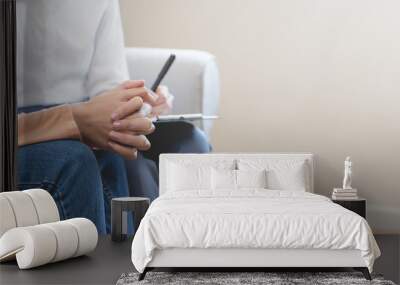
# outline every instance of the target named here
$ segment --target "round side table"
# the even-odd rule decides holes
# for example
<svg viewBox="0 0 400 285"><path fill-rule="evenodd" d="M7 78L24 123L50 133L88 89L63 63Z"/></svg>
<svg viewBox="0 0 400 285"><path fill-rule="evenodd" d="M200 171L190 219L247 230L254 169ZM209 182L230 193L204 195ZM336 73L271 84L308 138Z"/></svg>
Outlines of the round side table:
<svg viewBox="0 0 400 285"><path fill-rule="evenodd" d="M119 198L113 198L111 202L111 239L114 241L124 241L127 237L127 222L128 214L133 213L135 231L136 231L150 204L150 200L148 198L140 197L123 197Z"/></svg>

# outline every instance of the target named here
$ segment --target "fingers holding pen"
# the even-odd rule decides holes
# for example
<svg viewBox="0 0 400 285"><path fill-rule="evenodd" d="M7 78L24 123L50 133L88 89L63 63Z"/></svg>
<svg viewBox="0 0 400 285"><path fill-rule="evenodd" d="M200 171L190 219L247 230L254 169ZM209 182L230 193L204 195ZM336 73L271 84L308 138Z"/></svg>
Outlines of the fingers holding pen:
<svg viewBox="0 0 400 285"><path fill-rule="evenodd" d="M122 90L122 97L127 101L133 98L134 97L140 97L144 100L143 101L148 103L152 105L156 104L156 100L157 100L159 96L157 94L150 90L144 87L139 87L141 88L134 88Z"/></svg>

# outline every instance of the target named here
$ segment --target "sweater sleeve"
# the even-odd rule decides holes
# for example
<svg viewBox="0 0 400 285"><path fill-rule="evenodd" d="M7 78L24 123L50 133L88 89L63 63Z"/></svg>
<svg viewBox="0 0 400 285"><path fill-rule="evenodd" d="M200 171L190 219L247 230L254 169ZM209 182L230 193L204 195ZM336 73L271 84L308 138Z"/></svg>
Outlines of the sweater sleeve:
<svg viewBox="0 0 400 285"><path fill-rule="evenodd" d="M115 0L108 0L101 20L96 33L93 55L91 61L90 68L86 82L86 86L89 97L93 97L103 92L114 88L123 82L129 79L122 26L120 12L119 1Z"/></svg>
<svg viewBox="0 0 400 285"><path fill-rule="evenodd" d="M18 114L18 145L21 146L40 142L63 139L80 139L80 133L77 125L74 119L70 105L63 105L46 109L36 112Z"/></svg>

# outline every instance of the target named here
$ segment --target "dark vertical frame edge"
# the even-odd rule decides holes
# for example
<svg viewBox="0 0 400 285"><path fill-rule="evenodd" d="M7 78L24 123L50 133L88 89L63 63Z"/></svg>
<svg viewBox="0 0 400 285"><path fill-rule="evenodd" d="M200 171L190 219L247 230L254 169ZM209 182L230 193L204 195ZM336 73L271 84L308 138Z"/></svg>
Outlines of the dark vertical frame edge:
<svg viewBox="0 0 400 285"><path fill-rule="evenodd" d="M16 91L16 4L15 0L0 0L0 88L0 130L1 134L0 141L0 192L7 191L11 191L16 189L16 162L17 140L17 119L16 108L17 104Z"/></svg>

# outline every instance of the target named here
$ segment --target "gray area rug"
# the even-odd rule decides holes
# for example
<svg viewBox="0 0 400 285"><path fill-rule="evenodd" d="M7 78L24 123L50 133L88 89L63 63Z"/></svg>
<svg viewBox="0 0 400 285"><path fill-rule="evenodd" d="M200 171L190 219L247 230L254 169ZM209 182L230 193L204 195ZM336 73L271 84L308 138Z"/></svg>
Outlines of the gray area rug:
<svg viewBox="0 0 400 285"><path fill-rule="evenodd" d="M316 273L308 272L222 272L148 272L144 280L138 282L138 273L134 273L122 274L116 285L126 285L141 284L139 285L154 284L160 285L167 284L175 285L194 284L211 284L215 285L248 284L261 284L274 285L281 284L285 285L310 284L320 284L337 285L357 284L396 285L392 281L384 280L382 276L378 275L372 275L373 281L366 280L360 272L320 272Z"/></svg>

